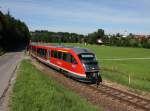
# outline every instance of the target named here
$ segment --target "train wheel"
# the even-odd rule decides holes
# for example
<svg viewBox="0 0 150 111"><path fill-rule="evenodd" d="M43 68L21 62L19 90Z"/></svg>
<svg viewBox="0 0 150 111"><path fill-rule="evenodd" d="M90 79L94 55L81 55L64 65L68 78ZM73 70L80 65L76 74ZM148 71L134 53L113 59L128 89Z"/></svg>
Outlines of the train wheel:
<svg viewBox="0 0 150 111"><path fill-rule="evenodd" d="M97 88L102 81L102 79L100 75L98 74L97 73L95 80L96 78L96 84Z"/></svg>
<svg viewBox="0 0 150 111"><path fill-rule="evenodd" d="M59 72L62 73L63 73L63 71L60 67Z"/></svg>
<svg viewBox="0 0 150 111"><path fill-rule="evenodd" d="M99 76L99 82L102 83L102 78L103 77Z"/></svg>

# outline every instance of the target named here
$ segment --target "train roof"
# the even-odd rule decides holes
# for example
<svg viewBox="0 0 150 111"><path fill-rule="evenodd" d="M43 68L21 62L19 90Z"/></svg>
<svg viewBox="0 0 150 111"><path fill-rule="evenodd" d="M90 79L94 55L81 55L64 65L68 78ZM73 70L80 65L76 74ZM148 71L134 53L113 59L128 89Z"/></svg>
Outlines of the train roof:
<svg viewBox="0 0 150 111"><path fill-rule="evenodd" d="M93 53L91 51L85 48L73 47L75 48L71 48L76 54L87 53Z"/></svg>
<svg viewBox="0 0 150 111"><path fill-rule="evenodd" d="M33 44L31 45L43 46L41 45L48 47L60 48L69 49L73 50L76 54L87 53L94 53L92 52L88 49L87 48L83 48L71 46L57 45L53 45L39 44Z"/></svg>
<svg viewBox="0 0 150 111"><path fill-rule="evenodd" d="M64 46L64 45L57 46L57 45L56 46L52 46L52 47L55 47L55 48L64 48L64 49L70 49L73 50L76 54L81 54L81 53L93 53L89 49L86 49L86 48L74 47L74 46ZM51 47L51 46L50 47Z"/></svg>

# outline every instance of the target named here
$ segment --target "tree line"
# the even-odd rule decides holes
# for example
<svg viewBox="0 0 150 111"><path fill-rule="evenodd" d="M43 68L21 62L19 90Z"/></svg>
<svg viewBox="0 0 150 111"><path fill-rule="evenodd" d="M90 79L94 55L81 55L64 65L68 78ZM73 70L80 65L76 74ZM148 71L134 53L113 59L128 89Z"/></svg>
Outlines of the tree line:
<svg viewBox="0 0 150 111"><path fill-rule="evenodd" d="M129 36L124 37L118 33L119 34L113 35L110 37L108 37L108 45L119 46L133 47L146 48L150 48L150 37L142 37L131 34L127 35Z"/></svg>
<svg viewBox="0 0 150 111"><path fill-rule="evenodd" d="M63 43L70 42L76 43L78 42L82 42L82 39L84 39L84 35L75 33L63 32L52 32L45 30L37 30L33 32L29 32L31 33L31 40L35 42L41 42L39 41L50 42L58 42L56 43L61 42L65 42Z"/></svg>
<svg viewBox="0 0 150 111"><path fill-rule="evenodd" d="M94 32L90 34L88 34L87 40L89 40L88 43L92 43L93 44L98 43L97 39L98 40L100 39L102 41L104 45L115 46L131 47L150 48L150 36L147 37L138 35L133 35L131 32L130 34L125 36L120 34L120 33L115 34L111 35L105 35L105 33L103 29L98 29L97 32Z"/></svg>
<svg viewBox="0 0 150 111"><path fill-rule="evenodd" d="M7 51L10 50L15 49L21 46L21 45L25 45L24 46L29 43L30 35L28 28L25 23L11 16L9 12L6 14L5 14L0 11L0 48L1 48Z"/></svg>
<svg viewBox="0 0 150 111"><path fill-rule="evenodd" d="M150 37L140 37L136 38L136 36L131 33L125 37L119 33L111 35L106 35L104 30L103 29L99 29L95 32L91 33L87 35L77 34L78 33L61 32L50 32L46 30L37 30L33 32L31 32L31 40L35 42L54 42L61 43L59 42L67 43L65 42L78 43L96 44L99 44L98 40L101 40L102 44L110 46L120 46L133 47L137 47L150 48Z"/></svg>

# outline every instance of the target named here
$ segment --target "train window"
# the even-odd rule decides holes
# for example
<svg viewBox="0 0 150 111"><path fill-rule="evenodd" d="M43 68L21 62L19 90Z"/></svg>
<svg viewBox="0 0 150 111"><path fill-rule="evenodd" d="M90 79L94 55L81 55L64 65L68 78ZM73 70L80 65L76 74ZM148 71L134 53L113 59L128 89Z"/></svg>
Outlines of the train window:
<svg viewBox="0 0 150 111"><path fill-rule="evenodd" d="M71 54L71 63L76 64L77 64L77 62L73 56Z"/></svg>
<svg viewBox="0 0 150 111"><path fill-rule="evenodd" d="M67 53L63 52L62 57L62 58L65 62L67 59Z"/></svg>
<svg viewBox="0 0 150 111"><path fill-rule="evenodd" d="M40 47L39 52L39 56L42 57L42 49Z"/></svg>
<svg viewBox="0 0 150 111"><path fill-rule="evenodd" d="M51 56L55 58L57 58L57 51L52 50L51 52Z"/></svg>
<svg viewBox="0 0 150 111"><path fill-rule="evenodd" d="M47 51L48 50L44 49L45 54L44 55L45 59L47 56Z"/></svg>
<svg viewBox="0 0 150 111"><path fill-rule="evenodd" d="M77 64L77 62L74 57L70 54L67 54L67 56L66 61L74 64Z"/></svg>
<svg viewBox="0 0 150 111"><path fill-rule="evenodd" d="M40 49L37 49L37 54L39 57L40 51Z"/></svg>
<svg viewBox="0 0 150 111"><path fill-rule="evenodd" d="M46 49L38 48L40 49L37 49L38 56L42 57L46 57L47 52Z"/></svg>
<svg viewBox="0 0 150 111"><path fill-rule="evenodd" d="M36 48L32 46L32 52L34 53L36 50Z"/></svg>
<svg viewBox="0 0 150 111"><path fill-rule="evenodd" d="M51 57L54 57L54 51L52 49L51 53Z"/></svg>
<svg viewBox="0 0 150 111"><path fill-rule="evenodd" d="M91 62L96 60L95 55L91 53L86 53L88 54L82 54L78 55L81 61L84 62Z"/></svg>
<svg viewBox="0 0 150 111"><path fill-rule="evenodd" d="M66 62L67 60L67 62L71 62L71 54L67 54Z"/></svg>
<svg viewBox="0 0 150 111"><path fill-rule="evenodd" d="M34 49L32 46L32 51L33 53Z"/></svg>
<svg viewBox="0 0 150 111"><path fill-rule="evenodd" d="M45 50L47 49L41 49L43 50L43 54L42 57L46 58L47 51Z"/></svg>
<svg viewBox="0 0 150 111"><path fill-rule="evenodd" d="M57 51L52 52L54 53L54 58L57 58Z"/></svg>
<svg viewBox="0 0 150 111"><path fill-rule="evenodd" d="M62 53L63 52L58 51L57 54L57 58L60 59L61 59Z"/></svg>
<svg viewBox="0 0 150 111"><path fill-rule="evenodd" d="M33 51L34 52L36 52L36 48L34 46Z"/></svg>

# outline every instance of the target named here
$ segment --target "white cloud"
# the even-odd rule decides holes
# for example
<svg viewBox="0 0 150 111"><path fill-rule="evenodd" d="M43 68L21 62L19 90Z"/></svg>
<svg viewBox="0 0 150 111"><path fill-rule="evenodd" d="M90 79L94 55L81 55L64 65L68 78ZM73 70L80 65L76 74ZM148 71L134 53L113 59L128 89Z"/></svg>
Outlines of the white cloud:
<svg viewBox="0 0 150 111"><path fill-rule="evenodd" d="M38 2L29 0L25 1L16 1L18 2L12 1L7 2L9 1L2 0L0 3L5 10L9 8L13 15L26 21L29 26L31 29L40 28L40 27L45 29L47 28L49 29L60 30L60 28L63 30L69 30L73 31L74 30L77 32L89 32L89 31L94 29L94 30L99 26L97 25L106 24L110 26L108 27L102 27L105 28L111 32L115 30L120 30L120 28L126 28L127 25L132 26L136 25L137 26L141 27L141 30L145 28L150 28L150 13L145 10L145 12L139 12L133 9L133 10L127 8L126 10L123 6L123 8L114 8L114 6L120 4L122 7L123 3L126 6L132 7L136 7L137 9L136 5L136 0L133 0L135 4L131 4L126 2L130 0L124 1L119 1L116 3L111 3L107 5L105 5L89 1L87 1L87 2L83 0L79 1L70 1L72 2L66 1L62 1L58 0L54 2L46 1L41 2L43 1ZM142 5L145 4L150 3L146 0L144 0ZM148 5L146 5L146 8L139 6L142 10L146 9ZM48 25L49 26L44 26L46 21ZM112 7L109 5L111 4L115 5ZM66 26L63 26L65 23L62 22L66 22ZM138 3L142 3L138 1L140 0L137 0ZM59 21L60 25L57 25ZM37 25L36 25L32 23L37 23ZM115 28L113 28L113 27L115 24ZM41 21L41 19L43 20L45 21ZM117 24L118 26L117 28L116 26ZM136 26L135 29L137 29L138 30ZM50 27L53 26L53 28ZM129 29L131 29L130 26ZM121 29L124 30L126 29ZM134 30L133 28L132 31Z"/></svg>

